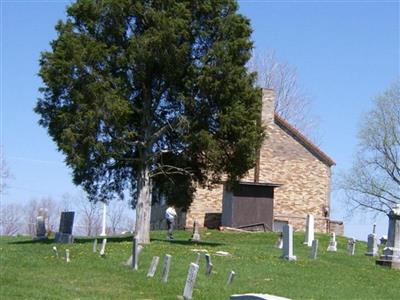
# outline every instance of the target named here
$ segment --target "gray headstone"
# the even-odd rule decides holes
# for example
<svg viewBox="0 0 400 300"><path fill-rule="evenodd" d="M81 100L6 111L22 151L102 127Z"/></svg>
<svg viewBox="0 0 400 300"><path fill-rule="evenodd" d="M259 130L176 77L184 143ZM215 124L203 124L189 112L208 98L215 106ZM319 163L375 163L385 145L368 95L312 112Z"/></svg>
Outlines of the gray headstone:
<svg viewBox="0 0 400 300"><path fill-rule="evenodd" d="M306 227L304 244L305 244L309 247L311 247L312 243L312 242L314 239L314 216L312 215L307 215L306 223Z"/></svg>
<svg viewBox="0 0 400 300"><path fill-rule="evenodd" d="M383 251L383 253L380 257L376 262L378 264L396 269L400 269L400 204L396 204L388 215L389 219L389 225L386 246Z"/></svg>
<svg viewBox="0 0 400 300"><path fill-rule="evenodd" d="M60 258L59 257L58 251L56 246L53 246L52 251L53 249L53 253L56 258Z"/></svg>
<svg viewBox="0 0 400 300"><path fill-rule="evenodd" d="M193 231L192 236L190 240L193 242L199 242L201 240L199 232L199 228L198 228L199 226L197 221L195 219L193 226Z"/></svg>
<svg viewBox="0 0 400 300"><path fill-rule="evenodd" d="M198 265L200 261L201 257L201 253L199 252L198 251L195 263Z"/></svg>
<svg viewBox="0 0 400 300"><path fill-rule="evenodd" d="M378 254L378 250L376 234L374 233L368 235L367 246L367 251L365 254L365 255L370 256L375 256Z"/></svg>
<svg viewBox="0 0 400 300"><path fill-rule="evenodd" d="M105 253L107 241L107 239L103 239L102 242L102 246L99 254L100 254L101 257L105 257Z"/></svg>
<svg viewBox="0 0 400 300"><path fill-rule="evenodd" d="M168 254L166 254L164 258L164 262L162 272L161 280L163 283L167 283L170 269L171 264L171 260L172 256Z"/></svg>
<svg viewBox="0 0 400 300"><path fill-rule="evenodd" d="M258 294L252 293L250 294L240 294L232 295L230 296L230 300L291 300L288 298L286 298L273 295L265 294Z"/></svg>
<svg viewBox="0 0 400 300"><path fill-rule="evenodd" d="M138 270L139 252L139 243L137 238L135 236L133 239L132 256L132 263L131 265L134 270Z"/></svg>
<svg viewBox="0 0 400 300"><path fill-rule="evenodd" d="M155 273L156 272L159 261L159 257L158 256L154 256L152 259L147 275L147 277L154 277Z"/></svg>
<svg viewBox="0 0 400 300"><path fill-rule="evenodd" d="M348 248L347 246L348 254L352 256L356 253L355 252L356 240L353 238L352 238L348 240Z"/></svg>
<svg viewBox="0 0 400 300"><path fill-rule="evenodd" d="M125 265L131 267L132 267L133 257L133 256L132 254L126 262ZM140 245L137 247L138 255L139 257L141 250L144 248Z"/></svg>
<svg viewBox="0 0 400 300"><path fill-rule="evenodd" d="M73 243L73 238L72 234L74 217L75 212L62 212L61 215L60 221L59 232L56 233L55 238L55 242L60 243Z"/></svg>
<svg viewBox="0 0 400 300"><path fill-rule="evenodd" d="M319 241L317 240L313 240L311 250L310 257L311 259L315 259L317 258L318 248Z"/></svg>
<svg viewBox="0 0 400 300"><path fill-rule="evenodd" d="M97 252L97 243L98 243L97 239L98 238L94 239L93 246L93 250L92 248L94 254L95 253Z"/></svg>
<svg viewBox="0 0 400 300"><path fill-rule="evenodd" d="M336 252L337 250L337 246L336 235L333 231L331 234L329 245L327 249L328 252Z"/></svg>
<svg viewBox="0 0 400 300"><path fill-rule="evenodd" d="M73 235L69 234L61 233L62 232L57 232L55 235L55 242L57 243L68 244L73 243L74 239Z"/></svg>
<svg viewBox="0 0 400 300"><path fill-rule="evenodd" d="M293 255L293 229L292 225L286 224L285 224L283 228L283 258L288 260L290 261L294 261L297 259L296 256Z"/></svg>
<svg viewBox="0 0 400 300"><path fill-rule="evenodd" d="M46 232L45 221L43 216L38 216L36 219L36 239L47 239Z"/></svg>
<svg viewBox="0 0 400 300"><path fill-rule="evenodd" d="M68 264L70 261L70 254L69 249L66 249L65 252L65 260Z"/></svg>
<svg viewBox="0 0 400 300"><path fill-rule="evenodd" d="M183 298L186 300L192 299L192 296L194 287L196 280L197 275L198 273L199 267L197 264L191 263L189 268L187 277L183 293Z"/></svg>
<svg viewBox="0 0 400 300"><path fill-rule="evenodd" d="M229 286L233 281L235 276L235 272L233 271L232 271L228 274L228 278L227 283Z"/></svg>
<svg viewBox="0 0 400 300"><path fill-rule="evenodd" d="M59 232L66 234L72 234L74 218L75 212L71 211L69 212L62 212L61 215L60 221Z"/></svg>
<svg viewBox="0 0 400 300"><path fill-rule="evenodd" d="M213 266L211 259L211 258L210 254L205 254L206 264L206 275L209 276L211 274Z"/></svg>

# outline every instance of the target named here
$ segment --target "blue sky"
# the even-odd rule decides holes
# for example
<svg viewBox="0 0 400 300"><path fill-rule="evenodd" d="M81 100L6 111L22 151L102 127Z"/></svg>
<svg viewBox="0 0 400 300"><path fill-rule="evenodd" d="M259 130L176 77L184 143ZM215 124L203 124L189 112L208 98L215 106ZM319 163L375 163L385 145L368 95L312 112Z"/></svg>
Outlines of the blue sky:
<svg viewBox="0 0 400 300"><path fill-rule="evenodd" d="M297 68L302 86L313 99L313 113L320 118L321 148L337 162L334 173L349 167L355 152L357 143L357 129L362 116L371 106L372 98L384 90L400 75L399 40L399 1L250 1L239 1L241 13L250 18L254 30L253 37L257 53L274 49L278 58ZM3 196L3 201L24 203L34 197L51 196L58 199L65 193L75 194L78 190L72 183L69 169L64 165L62 155L56 151L56 146L44 129L37 125L38 117L33 112L41 82L37 75L40 52L49 48L49 42L56 37L54 29L57 20L64 18L67 1L5 1L1 0L1 140L8 165L13 175L7 194ZM359 214L346 222L346 234L364 239L371 229L369 216ZM334 219L343 219L345 214L339 193L333 192L332 197L333 215ZM378 234L386 234L386 217L378 219Z"/></svg>

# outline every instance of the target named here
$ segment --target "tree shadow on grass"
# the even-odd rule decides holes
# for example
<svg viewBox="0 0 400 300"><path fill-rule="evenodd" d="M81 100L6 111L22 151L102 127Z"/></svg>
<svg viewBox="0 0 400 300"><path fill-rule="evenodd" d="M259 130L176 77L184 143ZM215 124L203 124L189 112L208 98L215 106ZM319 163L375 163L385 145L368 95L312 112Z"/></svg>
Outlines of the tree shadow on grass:
<svg viewBox="0 0 400 300"><path fill-rule="evenodd" d="M100 236L96 237L75 237L74 239L74 243L78 244L93 243L94 239L101 239L106 238L108 243L109 242L125 242L127 241L132 242L133 236L131 235L126 235L122 236L108 236L104 237ZM34 240L36 239L20 241L13 242L9 242L9 244L51 244L55 243L55 239L53 238L47 238L49 239L41 240Z"/></svg>
<svg viewBox="0 0 400 300"><path fill-rule="evenodd" d="M54 243L54 238L51 238L47 239L41 239L34 240L36 239L20 241L8 242L8 244L50 244Z"/></svg>
<svg viewBox="0 0 400 300"><path fill-rule="evenodd" d="M169 243L173 244L190 245L209 246L215 247L217 246L226 245L223 243L216 242L210 241L203 241L195 242L188 240L180 240L178 239L170 240L158 238L152 238L151 241L156 241Z"/></svg>

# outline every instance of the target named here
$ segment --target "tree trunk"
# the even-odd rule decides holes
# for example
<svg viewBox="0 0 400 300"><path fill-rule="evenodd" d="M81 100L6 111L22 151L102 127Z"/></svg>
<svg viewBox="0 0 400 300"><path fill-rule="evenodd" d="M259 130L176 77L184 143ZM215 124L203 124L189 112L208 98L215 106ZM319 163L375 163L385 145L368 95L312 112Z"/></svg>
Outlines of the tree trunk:
<svg viewBox="0 0 400 300"><path fill-rule="evenodd" d="M142 169L139 175L137 187L137 195L138 195L136 207L136 220L135 235L137 239L140 244L150 244L150 221L151 209L152 189L152 185L150 177L150 173L147 166Z"/></svg>

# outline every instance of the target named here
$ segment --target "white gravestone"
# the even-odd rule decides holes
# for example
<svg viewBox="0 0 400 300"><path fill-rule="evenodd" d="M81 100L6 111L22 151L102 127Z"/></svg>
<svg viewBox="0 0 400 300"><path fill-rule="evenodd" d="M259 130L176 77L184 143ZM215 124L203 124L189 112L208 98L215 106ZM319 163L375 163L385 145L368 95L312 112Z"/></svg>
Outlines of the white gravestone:
<svg viewBox="0 0 400 300"><path fill-rule="evenodd" d="M312 215L307 215L306 224L306 228L304 244L305 244L309 247L311 247L312 243L312 242L314 239L314 216Z"/></svg>
<svg viewBox="0 0 400 300"><path fill-rule="evenodd" d="M396 204L388 215L389 219L389 225L386 246L383 251L383 253L380 257L376 262L377 264L389 267L395 269L400 269L400 204Z"/></svg>
<svg viewBox="0 0 400 300"><path fill-rule="evenodd" d="M211 259L211 256L209 254L205 254L206 264L206 275L209 276L211 274L213 266Z"/></svg>
<svg viewBox="0 0 400 300"><path fill-rule="evenodd" d="M365 255L370 256L375 256L378 254L378 250L376 234L374 233L368 235L367 246L367 251L365 254Z"/></svg>
<svg viewBox="0 0 400 300"><path fill-rule="evenodd" d="M198 265L200 261L201 257L201 253L199 252L198 251L195 263Z"/></svg>
<svg viewBox="0 0 400 300"><path fill-rule="evenodd" d="M195 283L199 267L197 264L191 263L189 269L185 285L183 294L183 298L186 300L192 299L192 296Z"/></svg>
<svg viewBox="0 0 400 300"><path fill-rule="evenodd" d="M288 298L286 298L273 295L265 294L256 294L252 293L250 294L240 294L232 295L230 296L230 300L291 300Z"/></svg>
<svg viewBox="0 0 400 300"><path fill-rule="evenodd" d="M347 246L348 254L352 256L356 253L355 252L356 240L353 238L352 238L348 240L348 248Z"/></svg>
<svg viewBox="0 0 400 300"><path fill-rule="evenodd" d="M337 250L337 246L336 235L333 231L331 234L329 245L327 249L328 252L336 252Z"/></svg>
<svg viewBox="0 0 400 300"><path fill-rule="evenodd" d="M103 239L102 242L102 246L100 251L100 255L101 257L105 257L105 248L106 250L107 239Z"/></svg>
<svg viewBox="0 0 400 300"><path fill-rule="evenodd" d="M294 261L296 260L296 256L293 255L293 229L292 225L286 224L285 224L283 228L283 258L288 260L290 261Z"/></svg>
<svg viewBox="0 0 400 300"><path fill-rule="evenodd" d="M318 247L319 241L317 240L313 240L311 249L310 258L313 259L317 259Z"/></svg>
<svg viewBox="0 0 400 300"><path fill-rule="evenodd" d="M199 228L198 228L199 226L197 221L195 219L193 226L193 231L192 236L190 240L190 241L195 242L199 242L201 240L199 232Z"/></svg>
<svg viewBox="0 0 400 300"><path fill-rule="evenodd" d="M162 271L161 280L163 283L167 283L170 269L171 264L171 260L172 256L168 254L166 254L164 258L164 262Z"/></svg>
<svg viewBox="0 0 400 300"><path fill-rule="evenodd" d="M159 257L158 256L154 256L152 259L147 275L147 277L154 277L155 273L156 272L159 261Z"/></svg>
<svg viewBox="0 0 400 300"><path fill-rule="evenodd" d="M53 249L53 253L57 259L58 258L59 258L58 250L57 250L56 246L53 246L52 251Z"/></svg>
<svg viewBox="0 0 400 300"><path fill-rule="evenodd" d="M232 271L228 274L228 278L227 283L228 285L232 284L233 281L235 276L235 272L233 271Z"/></svg>
<svg viewBox="0 0 400 300"><path fill-rule="evenodd" d="M66 249L65 252L65 260L68 264L70 261L70 254L69 249Z"/></svg>
<svg viewBox="0 0 400 300"><path fill-rule="evenodd" d="M94 239L93 246L93 250L92 248L93 253L96 253L97 251L97 239Z"/></svg>

